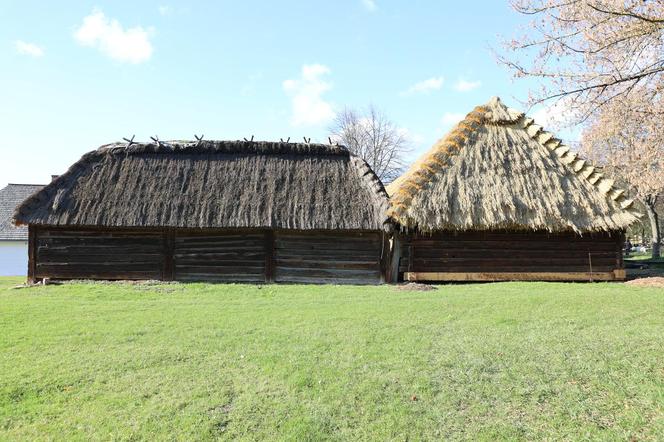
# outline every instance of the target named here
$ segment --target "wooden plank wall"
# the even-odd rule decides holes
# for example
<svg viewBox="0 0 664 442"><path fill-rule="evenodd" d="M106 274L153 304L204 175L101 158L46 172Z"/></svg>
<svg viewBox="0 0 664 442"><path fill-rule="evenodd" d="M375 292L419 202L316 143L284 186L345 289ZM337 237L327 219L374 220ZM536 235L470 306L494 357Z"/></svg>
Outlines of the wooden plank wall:
<svg viewBox="0 0 664 442"><path fill-rule="evenodd" d="M127 279L132 280L161 279L163 263L163 246L162 235L158 232L141 232L121 231L105 232L86 230L49 229L39 228L35 235L35 256L34 279L48 278L59 279Z"/></svg>
<svg viewBox="0 0 664 442"><path fill-rule="evenodd" d="M266 255L265 251L266 231L226 231L224 232L175 233L174 245L174 257L175 279L179 281L249 282L266 282Z"/></svg>
<svg viewBox="0 0 664 442"><path fill-rule="evenodd" d="M64 279L156 279L186 281L253 282L341 283L376 284L381 282L388 263L389 246L379 232L339 232L319 231L311 232L257 229L231 230L187 230L181 229L111 230L51 228L31 226L30 231L35 253L30 252L30 269L35 268L31 280L43 278Z"/></svg>
<svg viewBox="0 0 664 442"><path fill-rule="evenodd" d="M571 233L523 232L510 232L490 231L488 232L438 232L431 235L421 234L412 234L402 238L401 258L399 264L399 272L448 272L452 273L493 272L589 272L592 264L592 272L609 272L622 268L622 249L623 237L620 232L587 234L582 236Z"/></svg>
<svg viewBox="0 0 664 442"><path fill-rule="evenodd" d="M27 279L29 283L35 283L37 279L36 276L37 250L37 241L38 227L30 225L28 228L28 264Z"/></svg>
<svg viewBox="0 0 664 442"><path fill-rule="evenodd" d="M275 238L275 281L280 282L311 283L359 284L377 284L381 282L381 253L382 241L381 234L377 232L345 232L341 233L333 232L316 232L312 233L288 231L277 231Z"/></svg>

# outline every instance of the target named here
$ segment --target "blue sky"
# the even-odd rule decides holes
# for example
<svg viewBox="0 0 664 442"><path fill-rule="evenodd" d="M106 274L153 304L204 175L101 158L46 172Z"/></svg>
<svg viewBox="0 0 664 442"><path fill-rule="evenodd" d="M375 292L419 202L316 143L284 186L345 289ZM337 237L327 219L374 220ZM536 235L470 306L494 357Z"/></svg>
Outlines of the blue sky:
<svg viewBox="0 0 664 442"><path fill-rule="evenodd" d="M137 140L148 140L152 134L164 139L192 139L194 134L204 134L206 139L239 139L253 135L260 140L311 137L313 141L326 141L330 118L343 106L364 107L373 103L412 136L414 158L437 140L461 116L496 94L513 107L520 107L533 83L512 80L509 72L497 64L490 48L500 48L500 37L514 37L527 21L510 9L507 0L485 0L472 2L375 0L294 1L136 2L61 2L45 8L43 2L0 0L0 131L0 187L9 182L46 183L52 174L61 174L85 152L135 134Z"/></svg>

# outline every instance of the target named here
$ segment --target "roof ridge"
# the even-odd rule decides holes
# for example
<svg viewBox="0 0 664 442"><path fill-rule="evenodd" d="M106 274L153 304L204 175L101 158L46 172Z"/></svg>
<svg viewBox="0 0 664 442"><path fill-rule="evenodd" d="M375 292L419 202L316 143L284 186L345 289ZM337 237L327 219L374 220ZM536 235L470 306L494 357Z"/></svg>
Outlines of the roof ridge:
<svg viewBox="0 0 664 442"><path fill-rule="evenodd" d="M621 209L629 212L638 218L642 217L641 213L631 210L634 203L634 199L626 199L625 189L614 187L615 180L608 178L586 159L581 157L578 153L573 151L559 139L539 125L535 124L534 119L524 115L516 124L527 133L530 138L550 151L554 153L562 165L573 172L578 177L586 181L598 191L616 203Z"/></svg>
<svg viewBox="0 0 664 442"><path fill-rule="evenodd" d="M364 181L368 186L370 190L380 197L381 205L381 210L385 215L384 224L388 223L390 218L388 213L389 207L389 197L383 183L375 172L367 162L363 158L351 153L350 158L349 158L359 176L360 180Z"/></svg>
<svg viewBox="0 0 664 442"><path fill-rule="evenodd" d="M309 143L275 141L241 140L176 140L164 141L155 139L148 142L131 141L127 142L116 142L103 145L90 153L103 154L131 154L154 153L169 153L173 154L184 153L242 153L267 154L291 154L314 155L348 155L349 151L345 146L337 144Z"/></svg>
<svg viewBox="0 0 664 442"><path fill-rule="evenodd" d="M482 106L484 110L483 115L483 121L485 124L500 125L510 125L516 122L524 116L523 112L516 110L505 105L498 96L495 96L490 99L488 103Z"/></svg>

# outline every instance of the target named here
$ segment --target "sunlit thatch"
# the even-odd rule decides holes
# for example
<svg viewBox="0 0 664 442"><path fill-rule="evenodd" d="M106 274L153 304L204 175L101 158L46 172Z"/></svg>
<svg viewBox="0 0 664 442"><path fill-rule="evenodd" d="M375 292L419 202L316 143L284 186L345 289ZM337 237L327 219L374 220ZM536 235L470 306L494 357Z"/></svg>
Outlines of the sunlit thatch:
<svg viewBox="0 0 664 442"><path fill-rule="evenodd" d="M459 230L516 229L559 231L572 230L577 232L606 231L624 228L636 220L638 215L632 207L633 201L625 197L624 191L613 186L614 182L555 138L520 112L508 108L496 97L484 106L477 107L445 137L437 143L402 176L393 182L387 189L391 197L390 216L404 227L429 231L443 229Z"/></svg>

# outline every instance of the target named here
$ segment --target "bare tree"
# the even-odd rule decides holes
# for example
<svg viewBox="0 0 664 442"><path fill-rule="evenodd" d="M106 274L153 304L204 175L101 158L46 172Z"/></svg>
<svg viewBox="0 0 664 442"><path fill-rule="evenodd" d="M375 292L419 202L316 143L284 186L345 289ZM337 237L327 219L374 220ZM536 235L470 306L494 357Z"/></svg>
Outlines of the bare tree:
<svg viewBox="0 0 664 442"><path fill-rule="evenodd" d="M340 144L344 145L352 152L366 161L385 184L392 181L402 174L406 165L404 157L409 151L409 141L405 131L401 129L373 106L370 106L364 114L355 110L347 108L337 115L330 129L331 138Z"/></svg>
<svg viewBox="0 0 664 442"><path fill-rule="evenodd" d="M606 105L597 115L593 116L583 134L582 148L589 157L605 166L611 174L627 183L644 206L649 219L652 236L652 255L654 259L660 256L661 238L661 222L658 212L658 201L664 192L664 129L660 119L653 118L640 110L653 106L652 112L664 112L664 97L652 104L649 94L636 89L627 96Z"/></svg>
<svg viewBox="0 0 664 442"><path fill-rule="evenodd" d="M573 122L581 122L610 102L628 94L637 86L654 97L664 93L664 0L510 0L514 10L532 19L526 33L508 43L509 52L497 58L512 69L516 77L528 77L541 79L541 89L530 94L530 105L548 100L565 98L565 105L574 111L571 115Z"/></svg>

